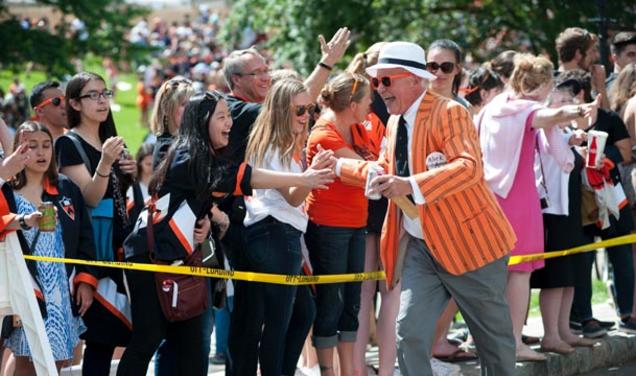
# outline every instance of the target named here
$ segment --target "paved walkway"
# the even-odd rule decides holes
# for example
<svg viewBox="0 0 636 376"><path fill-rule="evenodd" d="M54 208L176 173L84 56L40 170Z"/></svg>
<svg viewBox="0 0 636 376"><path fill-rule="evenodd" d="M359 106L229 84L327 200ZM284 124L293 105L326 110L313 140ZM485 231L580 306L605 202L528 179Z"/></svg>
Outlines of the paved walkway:
<svg viewBox="0 0 636 376"><path fill-rule="evenodd" d="M603 370L614 375L620 375L624 373L615 373L623 363L633 364L636 357L636 336L613 332L594 350L582 349L575 354L566 356L551 354L548 362L540 363L518 363L516 376L563 375L578 374L567 371L581 366L581 362L593 363L594 368L599 368L591 375L601 375ZM456 376L463 375L467 376L480 375L479 365L477 361L452 364L435 362L434 367L437 376ZM617 320L615 312L609 304L600 304L593 307L595 317L602 320L613 321ZM540 317L530 317L524 330L524 334L535 336L543 336L543 330ZM367 353L367 362L371 365L378 367L378 347L371 347ZM299 369L295 376L319 376L318 367L311 369ZM210 365L208 375L219 376L224 375L224 366ZM81 376L80 367L69 369L63 370L62 375L69 376ZM154 376L154 363L151 363L147 376ZM118 362L114 361L112 367L111 375L114 376ZM215 339L212 335L212 348L215 349ZM611 359L619 359L615 364L611 363ZM399 371L396 367L395 375L400 375Z"/></svg>

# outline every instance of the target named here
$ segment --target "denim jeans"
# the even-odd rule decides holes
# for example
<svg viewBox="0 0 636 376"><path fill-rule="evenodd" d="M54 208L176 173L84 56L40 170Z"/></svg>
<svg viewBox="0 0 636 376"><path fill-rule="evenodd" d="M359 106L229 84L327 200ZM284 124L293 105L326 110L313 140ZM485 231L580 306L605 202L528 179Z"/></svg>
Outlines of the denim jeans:
<svg viewBox="0 0 636 376"><path fill-rule="evenodd" d="M294 376L296 370L299 357L300 357L304 344L316 316L316 309L313 295L310 286L298 286L294 303L293 310L286 337L283 364L282 375L287 376Z"/></svg>
<svg viewBox="0 0 636 376"><path fill-rule="evenodd" d="M361 282L317 285L316 308L317 309L313 332L313 343L316 348L328 348L335 347L338 341L355 342L358 325L358 313L360 304ZM316 224L310 221L305 238L314 274L319 275L329 274L360 273L364 271L365 234L365 228L349 228L325 226Z"/></svg>
<svg viewBox="0 0 636 376"><path fill-rule="evenodd" d="M229 333L230 321L230 316L233 309L233 296L228 296L226 299L226 303L222 309L214 309L215 323L215 329L216 345L215 354L220 354L227 355L227 345Z"/></svg>
<svg viewBox="0 0 636 376"><path fill-rule="evenodd" d="M229 346L230 354L229 361L232 375L256 375L256 353L260 364L261 376L280 376L282 372L286 336L292 312L294 298L297 290L295 286L291 286L261 283L239 284L235 291L235 306L231 316ZM247 244L242 262L246 271L282 274L299 274L301 265L300 231L271 217L268 217L246 228L245 232Z"/></svg>

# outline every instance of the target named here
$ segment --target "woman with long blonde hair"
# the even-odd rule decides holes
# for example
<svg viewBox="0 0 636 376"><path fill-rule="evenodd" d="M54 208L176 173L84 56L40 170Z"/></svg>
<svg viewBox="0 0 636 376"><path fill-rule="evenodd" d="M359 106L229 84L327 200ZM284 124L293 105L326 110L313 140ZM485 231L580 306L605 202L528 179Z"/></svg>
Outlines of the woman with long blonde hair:
<svg viewBox="0 0 636 376"><path fill-rule="evenodd" d="M150 123L151 133L156 136L156 141L153 156L153 168L156 168L165 155L167 151L177 134L185 106L189 98L194 95L194 89L190 80L180 76L176 76L164 82L160 87L155 98Z"/></svg>
<svg viewBox="0 0 636 376"><path fill-rule="evenodd" d="M306 231L308 219L304 209L304 200L312 189L299 187L276 189L255 189L251 197L246 198L246 216L244 222L246 229L246 241L245 270L257 272L298 275L301 271L301 235ZM273 86L265 99L263 108L251 130L246 151L246 162L255 167L282 172L302 173L304 169L301 159L301 152L307 137L309 118L313 110L312 101L303 83L293 79L283 79ZM304 333L298 334L297 327L293 327L296 339L289 338L288 330L293 311L293 304L297 288L290 286L258 283L248 287L250 299L245 299L246 290L238 288L235 293L235 307L252 314L248 316L233 313L231 325L244 326L257 329L246 333L252 338L243 338L244 343L260 344L258 352L261 374L265 376L293 373L302 348L303 339L308 333L313 316L304 322ZM238 374L254 374L256 370L255 357L245 351L235 352L230 338L231 361L235 366ZM329 151L319 151L308 169L318 170L333 167L333 153Z"/></svg>

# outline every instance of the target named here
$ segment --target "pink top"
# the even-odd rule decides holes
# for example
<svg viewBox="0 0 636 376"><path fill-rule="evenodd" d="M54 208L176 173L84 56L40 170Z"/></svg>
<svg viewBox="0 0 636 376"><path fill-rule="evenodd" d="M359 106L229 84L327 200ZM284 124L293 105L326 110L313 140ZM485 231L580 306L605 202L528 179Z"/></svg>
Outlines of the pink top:
<svg viewBox="0 0 636 376"><path fill-rule="evenodd" d="M537 190L534 169L534 159L537 136L537 131L531 127L533 112L528 117L525 122L525 128L522 133L522 139L518 164L513 182L506 198L496 195L499 203L504 213L511 224L517 237L517 242L510 255L519 255L544 252L543 221L539 198ZM544 266L544 260L518 264L509 267L509 271L531 272Z"/></svg>

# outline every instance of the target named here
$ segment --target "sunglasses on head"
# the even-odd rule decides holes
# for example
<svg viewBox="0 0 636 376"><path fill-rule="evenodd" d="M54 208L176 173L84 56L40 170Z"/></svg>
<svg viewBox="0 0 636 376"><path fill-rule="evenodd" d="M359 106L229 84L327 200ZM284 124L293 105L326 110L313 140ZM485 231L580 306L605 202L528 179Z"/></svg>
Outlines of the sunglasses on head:
<svg viewBox="0 0 636 376"><path fill-rule="evenodd" d="M381 84L386 87L390 87L393 79L401 78L406 77L413 76L413 74L411 73L400 73L402 74L397 74L385 76L378 78L372 78L372 84L374 88L375 89L379 88L380 84Z"/></svg>
<svg viewBox="0 0 636 376"><path fill-rule="evenodd" d="M302 116L306 113L312 114L315 108L315 106L314 104L310 104L308 105L304 105L296 106L295 112L296 116Z"/></svg>
<svg viewBox="0 0 636 376"><path fill-rule="evenodd" d="M45 100L36 106L35 105L34 110L37 110L42 108L50 104L51 104L56 107L60 106L61 105L65 102L65 97L63 96L59 96L57 97L49 98Z"/></svg>
<svg viewBox="0 0 636 376"><path fill-rule="evenodd" d="M455 67L455 63L451 62L444 62L440 64L439 64L435 62L429 62L425 65L428 72L435 73L440 68L443 73L447 74L451 73L454 69Z"/></svg>

